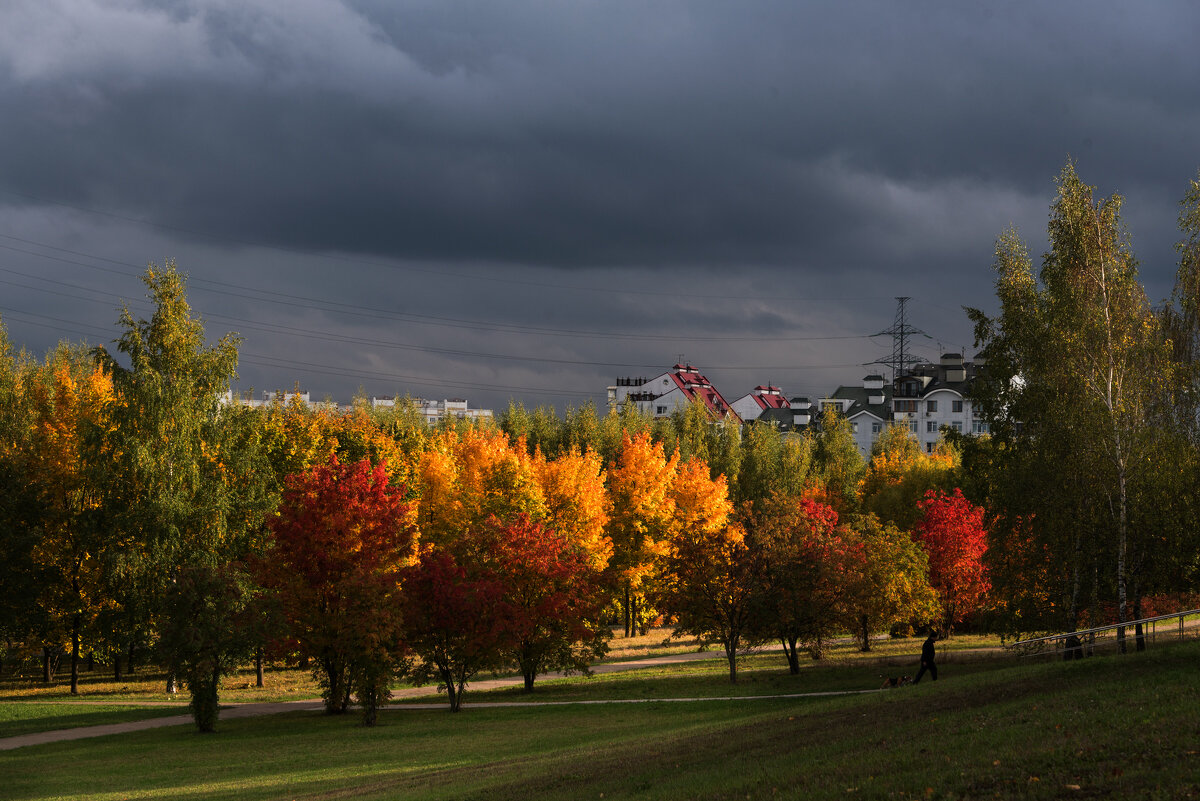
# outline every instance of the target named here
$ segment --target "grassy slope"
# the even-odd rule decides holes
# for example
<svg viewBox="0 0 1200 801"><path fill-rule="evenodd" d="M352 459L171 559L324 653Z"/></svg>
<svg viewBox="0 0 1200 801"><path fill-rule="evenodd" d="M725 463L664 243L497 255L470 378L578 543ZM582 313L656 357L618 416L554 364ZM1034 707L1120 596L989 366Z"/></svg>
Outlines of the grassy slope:
<svg viewBox="0 0 1200 801"><path fill-rule="evenodd" d="M663 798L1059 798L1063 797L1200 798L1200 644L1192 643L1139 655L968 672L948 665L944 681L878 694L825 699L471 709L459 713L388 711L377 729L360 729L353 719L295 715L224 722L218 735L198 736L185 727L0 753L1 796L14 799L63 797L314 798L469 798L490 799ZM606 679L593 685L602 696Z"/></svg>
<svg viewBox="0 0 1200 801"><path fill-rule="evenodd" d="M186 705L157 708L133 707L118 704L108 705L27 702L15 703L0 703L0 738L44 731L109 724L189 713Z"/></svg>

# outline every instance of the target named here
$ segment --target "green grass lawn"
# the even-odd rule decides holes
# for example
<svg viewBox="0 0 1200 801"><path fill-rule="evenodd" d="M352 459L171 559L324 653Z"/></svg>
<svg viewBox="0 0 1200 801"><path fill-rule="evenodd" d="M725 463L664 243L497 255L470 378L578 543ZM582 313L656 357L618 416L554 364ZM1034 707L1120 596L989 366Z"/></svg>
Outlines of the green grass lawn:
<svg viewBox="0 0 1200 801"><path fill-rule="evenodd" d="M166 701L187 702L186 694L168 695L165 691L167 675L160 667L147 666L125 675L121 682L114 682L106 669L80 673L78 697L69 693L69 676L61 670L49 684L43 683L34 676L0 679L0 702L15 700L99 700L115 702ZM320 691L311 670L272 664L265 672L263 688L256 687L253 669L247 666L224 680L221 692L221 703L271 702L318 698ZM700 644L692 638L672 639L671 628L656 628L644 635L627 638L616 637L611 641L607 661L617 662L678 653L695 652ZM409 687L408 683L400 682L397 687Z"/></svg>
<svg viewBox="0 0 1200 801"><path fill-rule="evenodd" d="M51 730L110 724L172 715L189 714L185 703L154 708L104 704L100 705L65 702L44 703L38 702L0 702L0 738Z"/></svg>
<svg viewBox="0 0 1200 801"><path fill-rule="evenodd" d="M1096 798L1180 799L1200 798L1200 644L1193 642L1138 654L1068 663L945 662L943 680L886 692L831 698L518 707L469 707L460 713L385 711L377 728L360 728L356 718L298 714L224 721L215 735L196 735L188 726L0 752L0 796L10 799L227 798L507 799L930 798ZM613 695L637 674L616 674L581 683L595 699ZM853 679L853 667L830 665L812 669L803 679L813 689L842 669ZM722 685L716 673L679 680ZM669 695L664 674L655 679L655 698Z"/></svg>

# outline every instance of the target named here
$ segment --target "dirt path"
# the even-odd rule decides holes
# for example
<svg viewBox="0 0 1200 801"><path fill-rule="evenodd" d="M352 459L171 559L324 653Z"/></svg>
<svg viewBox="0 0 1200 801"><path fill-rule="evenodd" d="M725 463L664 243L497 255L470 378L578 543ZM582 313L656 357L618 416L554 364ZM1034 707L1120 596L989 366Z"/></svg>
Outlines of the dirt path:
<svg viewBox="0 0 1200 801"><path fill-rule="evenodd" d="M129 722L39 732L0 739L0 751L42 744L141 731L170 726L191 725L193 721L189 713ZM728 700L747 700L792 697L813 697L851 694L862 691L711 698L670 698L547 702L543 701L483 702L464 702L463 707L508 707L579 704L602 704ZM231 704L221 706L220 719L225 720L298 711L320 711L323 707L319 698L284 702ZM725 658L722 651L700 651L616 662L602 663L592 667L593 673L613 673L649 667ZM388 708L406 710L446 710L447 703L403 703L403 700L428 696L436 689L431 685L395 690ZM469 686L472 693L523 685L521 676L472 681ZM58 701L65 706L95 704L114 705L113 701ZM162 706L168 702L119 702L125 706ZM550 673L541 678L558 678L562 674Z"/></svg>

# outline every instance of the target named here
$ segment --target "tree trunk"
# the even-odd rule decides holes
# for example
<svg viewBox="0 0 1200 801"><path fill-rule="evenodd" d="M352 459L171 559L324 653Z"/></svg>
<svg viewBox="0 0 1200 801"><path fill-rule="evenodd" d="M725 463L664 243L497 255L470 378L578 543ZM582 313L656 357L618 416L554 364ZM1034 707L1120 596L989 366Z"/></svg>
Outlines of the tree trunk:
<svg viewBox="0 0 1200 801"><path fill-rule="evenodd" d="M794 675L799 674L800 668L796 637L782 637L781 640L786 659L789 667L789 674Z"/></svg>
<svg viewBox="0 0 1200 801"><path fill-rule="evenodd" d="M175 694L178 692L176 677L172 671L168 676L165 690L167 694Z"/></svg>
<svg viewBox="0 0 1200 801"><path fill-rule="evenodd" d="M1135 623L1135 631L1136 651L1141 652L1146 650L1146 640L1144 628L1142 622ZM1134 602L1133 606L1135 619L1140 621L1142 617L1140 592L1138 592L1135 584Z"/></svg>
<svg viewBox="0 0 1200 801"><path fill-rule="evenodd" d="M122 674L121 670L122 666L122 656L120 652L118 652L114 655L113 664L113 678L114 682L120 682L122 679Z"/></svg>
<svg viewBox="0 0 1200 801"><path fill-rule="evenodd" d="M461 705L462 686L456 684L454 675L449 669L441 669L441 673L443 682L446 687L449 699L451 712L456 713L460 711Z"/></svg>
<svg viewBox="0 0 1200 801"><path fill-rule="evenodd" d="M1127 579L1126 575L1127 567L1127 512L1126 477L1123 469L1119 464L1118 469L1119 499L1118 539L1117 567L1118 613L1118 623L1124 624L1128 620L1127 609ZM1127 652L1126 637L1126 629L1122 624L1117 630L1118 653L1124 654Z"/></svg>
<svg viewBox="0 0 1200 801"><path fill-rule="evenodd" d="M536 672L528 668L523 670L524 686L524 692L529 693L533 691L535 679L536 679Z"/></svg>
<svg viewBox="0 0 1200 801"><path fill-rule="evenodd" d="M81 623L81 615L77 612L72 619L72 640L71 663L70 693L78 696L79 651L79 631Z"/></svg>
<svg viewBox="0 0 1200 801"><path fill-rule="evenodd" d="M626 638L630 637L631 633L631 595L629 587L627 583L624 590L624 601L623 605L624 619L624 629Z"/></svg>
<svg viewBox="0 0 1200 801"><path fill-rule="evenodd" d="M862 652L868 652L871 650L869 629L868 626L868 617L864 613L860 618L862 640L861 649Z"/></svg>
<svg viewBox="0 0 1200 801"><path fill-rule="evenodd" d="M263 649L260 647L256 649L255 658L256 680L256 687L260 688L264 686L263 655Z"/></svg>
<svg viewBox="0 0 1200 801"><path fill-rule="evenodd" d="M42 680L44 684L49 684L51 680L50 649L47 645L43 647L42 674Z"/></svg>
<svg viewBox="0 0 1200 801"><path fill-rule="evenodd" d="M731 637L725 641L725 648L729 671L729 679L731 684L737 684L737 650L738 642L737 638Z"/></svg>
<svg viewBox="0 0 1200 801"><path fill-rule="evenodd" d="M1079 618L1079 599L1081 584L1082 536L1077 532L1075 539L1072 572L1072 587L1068 611L1067 628L1071 630L1077 630Z"/></svg>
<svg viewBox="0 0 1200 801"><path fill-rule="evenodd" d="M95 656L94 651L89 651L86 661L85 666L85 672L92 673L95 668Z"/></svg>

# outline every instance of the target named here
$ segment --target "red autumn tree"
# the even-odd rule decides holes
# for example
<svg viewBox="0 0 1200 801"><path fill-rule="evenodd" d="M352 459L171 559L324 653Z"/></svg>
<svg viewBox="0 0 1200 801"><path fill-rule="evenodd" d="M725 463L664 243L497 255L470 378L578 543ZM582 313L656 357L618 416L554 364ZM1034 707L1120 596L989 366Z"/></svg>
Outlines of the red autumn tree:
<svg viewBox="0 0 1200 801"><path fill-rule="evenodd" d="M413 680L422 682L436 677L448 693L451 711L459 712L464 690L469 680L480 671L499 667L510 614L504 598L504 588L495 571L474 553L463 553L456 546L426 546L418 563L406 569L404 577L403 616L407 643L419 659L409 667Z"/></svg>
<svg viewBox="0 0 1200 801"><path fill-rule="evenodd" d="M272 545L255 566L260 582L275 593L289 633L304 654L314 659L327 713L345 713L352 692L357 692L368 725L374 722L375 707L387 700L389 683L400 664L402 641L398 609L401 572L416 555L416 531L403 485L389 484L385 467L365 460L343 465L334 455L328 462L287 478L278 517L271 522Z"/></svg>
<svg viewBox="0 0 1200 801"><path fill-rule="evenodd" d="M936 591L943 610L942 626L948 630L978 608L990 587L983 557L987 549L984 509L971 504L957 487L951 495L935 490L928 491L920 505L923 514L913 533L929 554L929 583Z"/></svg>
<svg viewBox="0 0 1200 801"><path fill-rule="evenodd" d="M507 618L504 622L503 651L521 666L526 691L532 691L536 677L547 670L586 671L590 662L604 653L608 629L599 622L607 599L601 570L595 566L591 552L551 529L533 521L526 515L519 515L513 522L503 523L493 518L481 536L496 578L500 583Z"/></svg>
<svg viewBox="0 0 1200 801"><path fill-rule="evenodd" d="M776 493L757 506L742 510L750 544L757 560L758 634L762 639L776 638L782 646L792 673L799 673L798 645L806 645L814 659L823 655L825 642L839 626L845 615L846 600L842 591L851 576L860 570L862 549L848 530L838 525L838 513L828 504Z"/></svg>

